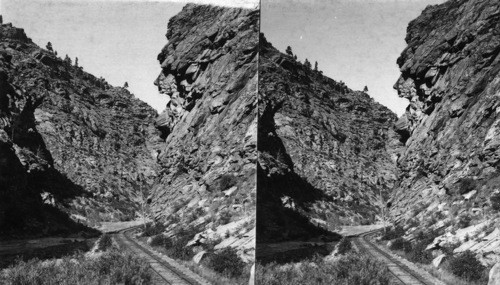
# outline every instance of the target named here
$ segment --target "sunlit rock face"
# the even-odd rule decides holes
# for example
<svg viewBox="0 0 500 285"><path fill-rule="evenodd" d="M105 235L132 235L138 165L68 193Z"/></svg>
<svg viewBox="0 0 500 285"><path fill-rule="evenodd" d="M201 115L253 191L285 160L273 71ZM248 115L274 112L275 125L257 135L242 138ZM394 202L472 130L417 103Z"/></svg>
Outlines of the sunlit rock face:
<svg viewBox="0 0 500 285"><path fill-rule="evenodd" d="M154 122L162 142L157 160L160 167L160 174L152 192L151 207L155 218L168 226L167 233L186 228L200 233L190 245L219 240L218 248L229 246L238 248L240 254L248 261L253 259L255 229L257 116L257 72L259 15L258 10L227 8L189 4L177 15L169 20L167 35L168 43L157 57L162 70L155 83L159 91L169 98L166 108ZM227 237L218 233L227 231Z"/></svg>
<svg viewBox="0 0 500 285"><path fill-rule="evenodd" d="M76 66L56 56L54 51L42 49L36 45L25 35L24 30L4 24L0 26L0 140L1 147L0 170L0 235L21 235L25 234L44 235L60 233L78 229L67 217L90 226L98 226L101 221L117 221L135 218L138 208L138 193L152 184L155 177L154 142L149 140L156 132L152 124L157 114L151 107L137 99L125 89L113 87Z"/></svg>
<svg viewBox="0 0 500 285"><path fill-rule="evenodd" d="M341 224L357 224L374 222L379 211L381 195L386 199L396 179L395 152L401 145L398 136L392 129L397 116L385 107L377 103L366 93L349 89L344 83L333 80L277 50L262 36L259 66L258 197L258 242L267 242L309 238L327 233L320 228L332 229Z"/></svg>
<svg viewBox="0 0 500 285"><path fill-rule="evenodd" d="M488 235L498 224L498 209L495 203L499 198L500 164L500 56L500 2L487 0L466 1L460 0L427 7L420 16L411 22L408 27L406 41L408 45L397 61L402 74L395 86L401 96L411 101L405 113L398 122L397 130L402 136L406 147L398 161L398 167L402 173L393 193L391 214L396 221L404 221L409 233L417 229L434 230L441 234L453 232L486 221L485 228L474 236ZM481 254L484 261L493 259L494 253L490 251ZM480 253L480 246L471 247ZM458 249L465 250L466 246Z"/></svg>

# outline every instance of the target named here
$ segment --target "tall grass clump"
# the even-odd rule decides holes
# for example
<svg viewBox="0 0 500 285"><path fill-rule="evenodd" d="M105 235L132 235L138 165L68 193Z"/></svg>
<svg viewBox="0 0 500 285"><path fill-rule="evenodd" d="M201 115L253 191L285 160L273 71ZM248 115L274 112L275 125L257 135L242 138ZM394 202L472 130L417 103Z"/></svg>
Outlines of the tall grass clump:
<svg viewBox="0 0 500 285"><path fill-rule="evenodd" d="M141 259L136 257L129 253L118 252L116 249L95 257L86 257L82 254L78 254L58 260L51 260L41 261L37 259L33 259L28 261L20 261L8 268L0 272L0 284L17 285L22 285L27 284L34 285L57 284L67 285L82 284L127 284L140 285L151 284L151 278L148 263Z"/></svg>
<svg viewBox="0 0 500 285"><path fill-rule="evenodd" d="M370 285L374 284L383 285L388 285L390 280L390 276L386 267L380 263L366 256L357 256L345 255L334 261L325 261L317 258L315 262L307 261L301 263L280 265L276 263L272 263L264 265L258 264L256 268L256 278L255 283L261 285L273 285L286 284L291 285L314 284L332 284L355 285Z"/></svg>

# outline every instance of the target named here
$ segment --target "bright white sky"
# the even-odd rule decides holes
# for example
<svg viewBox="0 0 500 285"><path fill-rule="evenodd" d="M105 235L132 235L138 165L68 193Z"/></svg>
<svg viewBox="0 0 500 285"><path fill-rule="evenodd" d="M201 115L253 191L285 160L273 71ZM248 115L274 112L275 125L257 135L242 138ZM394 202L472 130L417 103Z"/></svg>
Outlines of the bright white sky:
<svg viewBox="0 0 500 285"><path fill-rule="evenodd" d="M445 0L262 0L261 5L261 30L269 41L277 48L283 52L289 44L302 63L306 57L313 64L317 60L319 68L326 75L338 81L343 80L351 89L360 90L367 84L371 96L377 101L388 107L399 115L403 113L408 104L407 100L398 97L396 92L392 87L400 75L396 60L407 44L404 40L408 23L419 15L427 5L441 3Z"/></svg>
<svg viewBox="0 0 500 285"><path fill-rule="evenodd" d="M417 17L426 5L441 3L445 0L262 0L261 7L262 22L261 27L267 38L282 52L289 44L302 62L306 57L313 63L318 60L319 67L325 74L335 79L344 81L349 87L360 90L367 84L371 96L400 115L408 104L406 100L399 98L392 88L400 73L395 61L405 46L404 40L408 22ZM138 97L160 111L165 108L166 99L153 84L160 71L156 56L167 42L166 37L168 19L177 14L188 1L182 0L150 0L133 2L124 0L0 0L0 11L4 20L24 29L34 42L43 47L50 40L60 56L67 54L73 59L78 56L79 63L87 71L97 76L104 76L112 85L121 86L126 80L129 84L129 89ZM253 8L258 5L258 0L196 0L188 2L206 3Z"/></svg>
<svg viewBox="0 0 500 285"><path fill-rule="evenodd" d="M14 26L25 29L26 33L35 43L44 48L49 40L60 57L64 57L66 53L73 59L78 56L80 67L98 77L102 76L111 84L117 86L123 86L124 82L129 82L129 90L139 98L152 106L160 112L165 109L166 97L158 93L157 89L153 83L160 72L160 66L156 59L158 54L167 42L166 36L168 20L180 11L187 2L254 8L258 5L258 0L206 0L184 1L179 0L167 1L157 0L153 1L97 0L0 0L0 12L3 16L4 23L12 22Z"/></svg>

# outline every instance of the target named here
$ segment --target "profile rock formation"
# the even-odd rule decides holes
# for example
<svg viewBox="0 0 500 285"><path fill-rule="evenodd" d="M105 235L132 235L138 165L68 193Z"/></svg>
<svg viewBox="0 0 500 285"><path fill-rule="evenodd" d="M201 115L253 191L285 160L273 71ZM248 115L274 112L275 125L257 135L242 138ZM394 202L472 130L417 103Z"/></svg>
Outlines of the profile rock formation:
<svg viewBox="0 0 500 285"><path fill-rule="evenodd" d="M169 20L167 35L168 43L157 57L162 69L155 83L168 100L166 108L156 120L155 124L160 133L161 145L157 159L160 166L160 175L152 193L152 209L155 219L167 225L167 233L173 234L179 231L189 231L196 234L187 245L195 247L216 241L215 249L233 246L246 261L253 260L255 233L256 165L257 124L256 108L259 11L253 10L187 4L179 14Z"/></svg>
<svg viewBox="0 0 500 285"><path fill-rule="evenodd" d="M405 143L405 148L398 161L398 169L402 172L391 199L391 214L394 221L403 225L409 238L422 231L438 236L428 248L438 250L443 247L454 245L456 253L469 249L477 253L484 264L492 264L500 255L499 217L500 205L500 56L500 5L499 1L476 0L470 1L456 0L425 8L421 15L408 25L406 40L408 45L397 61L402 75L395 85L401 97L409 99L410 103L405 113L398 121L396 129Z"/></svg>

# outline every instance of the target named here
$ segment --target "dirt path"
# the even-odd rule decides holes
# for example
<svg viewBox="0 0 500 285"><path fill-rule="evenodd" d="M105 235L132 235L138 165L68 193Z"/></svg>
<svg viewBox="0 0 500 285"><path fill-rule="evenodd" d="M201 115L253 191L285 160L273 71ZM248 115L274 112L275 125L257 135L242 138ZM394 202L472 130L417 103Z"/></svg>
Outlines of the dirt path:
<svg viewBox="0 0 500 285"><path fill-rule="evenodd" d="M155 284L195 285L210 285L210 283L174 260L153 250L148 246L143 243L132 238L130 235L134 228L130 229L122 230L115 234L113 236L118 245L123 248L132 252L145 259L156 274L154 280Z"/></svg>

